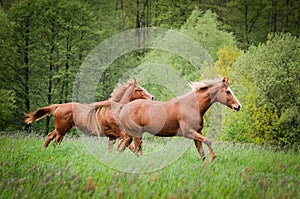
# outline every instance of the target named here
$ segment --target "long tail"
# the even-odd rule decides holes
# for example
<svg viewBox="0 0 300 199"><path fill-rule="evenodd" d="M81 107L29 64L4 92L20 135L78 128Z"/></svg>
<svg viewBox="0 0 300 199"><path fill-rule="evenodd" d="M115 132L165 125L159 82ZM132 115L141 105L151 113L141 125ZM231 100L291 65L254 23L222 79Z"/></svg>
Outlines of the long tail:
<svg viewBox="0 0 300 199"><path fill-rule="evenodd" d="M35 111L31 113L25 113L25 118L26 116L25 123L28 124L29 124L37 120L41 119L46 116L54 112L58 106L60 104L55 104L48 106L41 108L40 108Z"/></svg>

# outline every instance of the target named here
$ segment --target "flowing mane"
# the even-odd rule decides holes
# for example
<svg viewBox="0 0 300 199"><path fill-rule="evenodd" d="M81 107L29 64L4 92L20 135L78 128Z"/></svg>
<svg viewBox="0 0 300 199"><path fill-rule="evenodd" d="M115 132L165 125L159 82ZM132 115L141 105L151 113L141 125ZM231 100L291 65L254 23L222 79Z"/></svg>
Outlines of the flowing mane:
<svg viewBox="0 0 300 199"><path fill-rule="evenodd" d="M118 84L116 88L115 88L111 94L111 97L113 101L118 102L119 102L125 93L127 91L128 87L132 86L134 84L134 80L130 81L128 81L127 84L119 83Z"/></svg>
<svg viewBox="0 0 300 199"><path fill-rule="evenodd" d="M193 92L194 90L194 92L197 91L209 88L216 85L217 84L223 81L221 80L223 79L215 79L211 80L204 80L197 82L190 82L189 84Z"/></svg>

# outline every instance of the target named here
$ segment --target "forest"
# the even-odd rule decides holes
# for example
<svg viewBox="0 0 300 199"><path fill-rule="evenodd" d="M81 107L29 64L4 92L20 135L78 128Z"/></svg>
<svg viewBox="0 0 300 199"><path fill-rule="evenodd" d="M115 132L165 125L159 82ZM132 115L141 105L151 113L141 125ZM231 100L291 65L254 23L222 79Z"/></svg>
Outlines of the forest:
<svg viewBox="0 0 300 199"><path fill-rule="evenodd" d="M234 113L228 109L221 109L217 104L206 116L207 135L218 140L272 145L282 148L290 148L299 149L300 143L300 34L300 2L296 0L191 0L88 0L0 0L0 131L6 132L15 131L24 131L37 134L46 135L53 126L52 118L48 117L29 126L24 124L24 113L33 111L40 107L58 103L77 101L74 96L77 74L91 52L106 41L129 30L136 31L129 39L133 39L136 43L134 50L125 53L113 60L97 80L97 88L93 100L100 101L108 99L113 89L126 73L131 73L136 68L146 66L152 71L157 70L163 75L163 65L171 68L188 82L223 76L229 77L231 88L243 106L240 112ZM170 50L143 47L144 41L148 41L154 28L176 33L169 42L170 46L178 44L176 36L183 35L192 39L211 56L201 64L185 59L184 55L194 53L190 46L180 46L188 51L176 54ZM153 81L142 85L159 100L168 100L180 94L171 90L164 84ZM170 77L167 82L174 85L179 82ZM115 43L114 48L124 49L120 44Z"/></svg>

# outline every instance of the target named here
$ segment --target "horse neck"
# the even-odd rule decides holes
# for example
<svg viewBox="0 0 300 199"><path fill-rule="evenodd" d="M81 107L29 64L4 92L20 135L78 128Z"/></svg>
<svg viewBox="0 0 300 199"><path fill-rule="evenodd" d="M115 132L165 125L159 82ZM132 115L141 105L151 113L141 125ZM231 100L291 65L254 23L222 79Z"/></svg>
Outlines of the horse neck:
<svg viewBox="0 0 300 199"><path fill-rule="evenodd" d="M204 115L205 113L210 107L213 104L217 101L216 96L218 89L216 87L212 87L205 90L199 91L198 91L196 95L197 96L197 100L199 108L200 114Z"/></svg>

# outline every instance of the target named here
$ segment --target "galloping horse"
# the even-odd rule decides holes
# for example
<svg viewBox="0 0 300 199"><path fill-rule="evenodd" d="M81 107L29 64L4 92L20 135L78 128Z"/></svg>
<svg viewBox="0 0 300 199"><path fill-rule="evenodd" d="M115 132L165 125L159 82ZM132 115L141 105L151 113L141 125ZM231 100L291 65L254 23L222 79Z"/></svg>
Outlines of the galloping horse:
<svg viewBox="0 0 300 199"><path fill-rule="evenodd" d="M205 160L205 155L202 144L203 141L208 147L210 151L211 161L213 161L216 157L210 140L202 135L203 123L203 117L205 113L212 104L216 102L219 102L227 106L235 111L239 111L241 107L239 102L229 87L227 78L224 78L216 80L207 80L199 82L194 82L190 84L192 92L183 95L166 102L136 100L125 105L120 112L118 121L124 130L126 135L125 139L121 141L118 150L122 152L131 142L134 137L136 146L135 153L140 155L142 152L142 133L147 132L156 136L166 137L175 136L183 136L190 139L193 139L199 154L203 161Z"/></svg>
<svg viewBox="0 0 300 199"><path fill-rule="evenodd" d="M124 104L137 99L153 100L155 98L143 88L137 84L136 80L130 81L125 85L120 83L111 94L111 98L105 101L97 102L88 105L74 102L71 102L63 104L55 104L38 109L34 112L25 114L26 118L24 123L29 124L46 116L52 113L54 116L54 121L55 129L47 135L44 145L46 148L52 140L55 139L54 145L56 145L62 141L63 137L68 131L74 127L77 127L81 131L87 134L101 136L109 136L108 149L111 150L117 138L122 140L124 138L125 134L116 124L111 112L112 101ZM97 120L102 121L99 124Z"/></svg>

